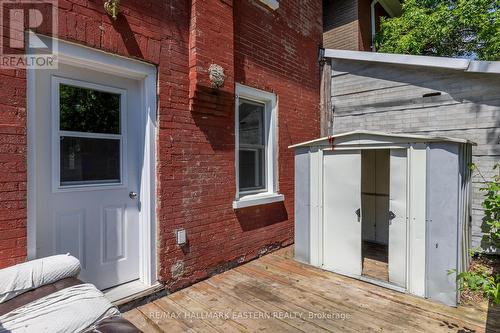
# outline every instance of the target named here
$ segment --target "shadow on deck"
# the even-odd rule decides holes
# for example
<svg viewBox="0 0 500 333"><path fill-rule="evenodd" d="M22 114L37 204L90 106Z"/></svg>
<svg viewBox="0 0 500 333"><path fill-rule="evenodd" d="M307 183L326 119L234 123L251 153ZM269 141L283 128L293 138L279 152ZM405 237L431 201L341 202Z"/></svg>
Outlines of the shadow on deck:
<svg viewBox="0 0 500 333"><path fill-rule="evenodd" d="M499 332L500 322L500 308L482 304L476 307L464 306L453 308L342 276L293 261L293 246L280 250L125 313L124 317L146 332L262 332L358 332L363 331L396 332Z"/></svg>

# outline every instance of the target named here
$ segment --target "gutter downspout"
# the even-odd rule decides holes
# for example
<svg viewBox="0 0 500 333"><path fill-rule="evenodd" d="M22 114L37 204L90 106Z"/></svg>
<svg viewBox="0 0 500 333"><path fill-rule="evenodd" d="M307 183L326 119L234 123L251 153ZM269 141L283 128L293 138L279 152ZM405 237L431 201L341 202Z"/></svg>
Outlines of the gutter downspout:
<svg viewBox="0 0 500 333"><path fill-rule="evenodd" d="M374 43L376 26L375 25L375 5L380 1L378 0L373 0L371 3L371 49L373 53L375 50L376 52Z"/></svg>

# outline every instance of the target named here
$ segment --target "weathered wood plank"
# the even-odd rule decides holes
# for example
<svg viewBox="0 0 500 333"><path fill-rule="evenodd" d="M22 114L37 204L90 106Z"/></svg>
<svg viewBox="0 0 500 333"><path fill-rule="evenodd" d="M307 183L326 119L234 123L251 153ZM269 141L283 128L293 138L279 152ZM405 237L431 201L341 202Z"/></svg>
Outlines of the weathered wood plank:
<svg viewBox="0 0 500 333"><path fill-rule="evenodd" d="M124 316L145 332L252 332L437 332L492 332L500 326L499 319L500 310L483 306L453 308L325 271L293 260L293 247L288 247L182 290L128 312ZM337 315L329 318L317 316L309 317L309 313ZM213 313L227 313L228 317L220 316ZM189 314L175 317L173 313ZM197 313L202 317L194 317Z"/></svg>
<svg viewBox="0 0 500 333"><path fill-rule="evenodd" d="M187 292L189 296L208 306L212 311L219 312L224 312L229 311L231 314L231 319L242 325L247 332L301 332L301 331L283 322L265 318L254 318L259 316L259 308L229 295L221 292L204 281L192 286L191 286Z"/></svg>
<svg viewBox="0 0 500 333"><path fill-rule="evenodd" d="M341 287L343 293L348 294L352 296L351 292L358 292L363 294L363 296L372 298L373 307L379 299L387 299L397 305L400 313L404 309L400 306L409 307L408 313L419 313L419 311L425 311L425 317L444 319L443 318L453 321L466 321L463 325L467 324L480 327L484 326L486 315L484 308L466 307L453 308L426 300L415 296L401 293L329 272L325 271L300 263L286 259L278 255L269 255L251 263L279 275L288 276L292 273L297 274L290 277L291 282L303 283L310 288L311 283L320 282L319 289L325 284L329 285L333 288ZM308 274L314 274L314 276L320 276L324 279L310 279ZM249 264L243 267L251 267Z"/></svg>
<svg viewBox="0 0 500 333"><path fill-rule="evenodd" d="M158 306L162 310L167 317L171 318L170 320L180 321L184 326L188 327L194 331L199 332L205 332L209 333L220 332L210 325L208 321L202 316L197 317L198 312L193 311L184 309L180 307L170 299L166 297L155 301L154 304Z"/></svg>
<svg viewBox="0 0 500 333"><path fill-rule="evenodd" d="M133 309L123 314L123 317L131 322L138 328L142 331L145 332L162 332L162 330L151 321L146 318L138 309Z"/></svg>
<svg viewBox="0 0 500 333"><path fill-rule="evenodd" d="M319 330L333 331L337 331L341 330L345 332L351 331L346 325L339 321L314 318L309 318L309 313L314 311L302 306L303 300L299 299L304 297L290 291L287 295L276 292L276 287L269 283L264 282L259 279L253 279L247 275L243 275L233 270L231 273L220 279L211 279L208 283L224 292L242 300L245 300L255 305L263 312L273 316L278 320L284 321L300 330L308 332L315 332ZM331 307L322 307L324 312L331 312ZM318 306L314 312L319 310Z"/></svg>
<svg viewBox="0 0 500 333"><path fill-rule="evenodd" d="M306 294L307 299L311 298L311 295L316 295L322 298L332 308L337 312L348 314L350 318L346 325L353 325L353 329L397 330L401 326L416 332L425 332L418 321L418 319L409 320L405 313L399 307L383 298L370 298L370 294L362 290L349 290L348 286L328 284L319 279L315 279L318 283L306 276L294 276L290 277L289 283L296 290L300 290ZM263 271L261 267L242 267L242 270L248 270L248 274L258 274L258 272L266 274L272 279L277 273L273 267Z"/></svg>
<svg viewBox="0 0 500 333"><path fill-rule="evenodd" d="M166 313L159 307L153 303L149 303L138 308L138 309L148 320L152 322L163 332L173 333L190 332L194 332L194 330L187 326L182 321L176 320L172 320L163 315Z"/></svg>
<svg viewBox="0 0 500 333"><path fill-rule="evenodd" d="M296 286L290 286L289 284L274 280L274 276L268 276L264 273L248 269L248 272L235 271L240 277L241 281L246 281L248 292L257 296L255 289L267 289L267 293L273 297L267 297L267 301L275 304L278 308L286 311L302 313L304 318L318 326L336 331L349 332L358 332L361 330L377 330L382 326L391 327L396 330L398 327L387 322L382 321L375 317L370 319L372 313L367 310L364 314L368 320L360 321L356 321L353 317L362 312L358 304L346 304L345 299L342 299L342 303L338 302L334 302L320 293L313 292ZM251 280L258 276L259 285L257 285ZM242 289L241 282L238 289Z"/></svg>
<svg viewBox="0 0 500 333"><path fill-rule="evenodd" d="M213 309L195 300L190 297L185 293L178 292L171 295L168 299L180 306L186 311L194 313L204 313L213 312ZM233 332L244 332L246 331L244 326L230 319L220 318L216 316L212 316L214 317L206 319L210 324L211 326L216 328L220 332L230 333Z"/></svg>

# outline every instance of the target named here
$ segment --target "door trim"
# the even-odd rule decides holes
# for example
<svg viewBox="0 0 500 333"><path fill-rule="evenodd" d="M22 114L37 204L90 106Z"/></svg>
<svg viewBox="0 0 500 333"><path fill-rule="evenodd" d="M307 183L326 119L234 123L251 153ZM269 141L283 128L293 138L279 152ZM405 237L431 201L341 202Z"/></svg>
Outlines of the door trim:
<svg viewBox="0 0 500 333"><path fill-rule="evenodd" d="M59 63L95 70L117 76L139 80L141 84L141 104L144 112L148 115L146 123L141 124L141 129L144 139L144 146L141 152L143 159L141 174L140 193L141 209L139 215L139 259L139 280L143 283L150 286L155 284L157 280L156 260L157 256L156 247L156 158L157 98L157 70L155 66L147 63L115 55L81 45L59 40L57 58ZM35 148L36 128L35 108L36 96L36 69L27 68L27 137L28 149L27 158L28 170L27 203L27 252L28 259L36 259L36 152ZM42 41L51 39L51 37L37 35Z"/></svg>

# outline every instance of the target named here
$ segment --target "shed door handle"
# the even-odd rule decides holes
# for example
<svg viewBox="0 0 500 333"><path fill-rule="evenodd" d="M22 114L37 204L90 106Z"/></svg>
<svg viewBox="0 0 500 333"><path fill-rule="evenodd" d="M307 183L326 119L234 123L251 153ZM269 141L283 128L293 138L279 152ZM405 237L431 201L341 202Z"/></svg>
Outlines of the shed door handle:
<svg viewBox="0 0 500 333"><path fill-rule="evenodd" d="M355 214L357 215L357 219L359 223L361 216L361 211L359 207L355 212Z"/></svg>
<svg viewBox="0 0 500 333"><path fill-rule="evenodd" d="M393 220L396 216L391 210L389 213L389 220Z"/></svg>

